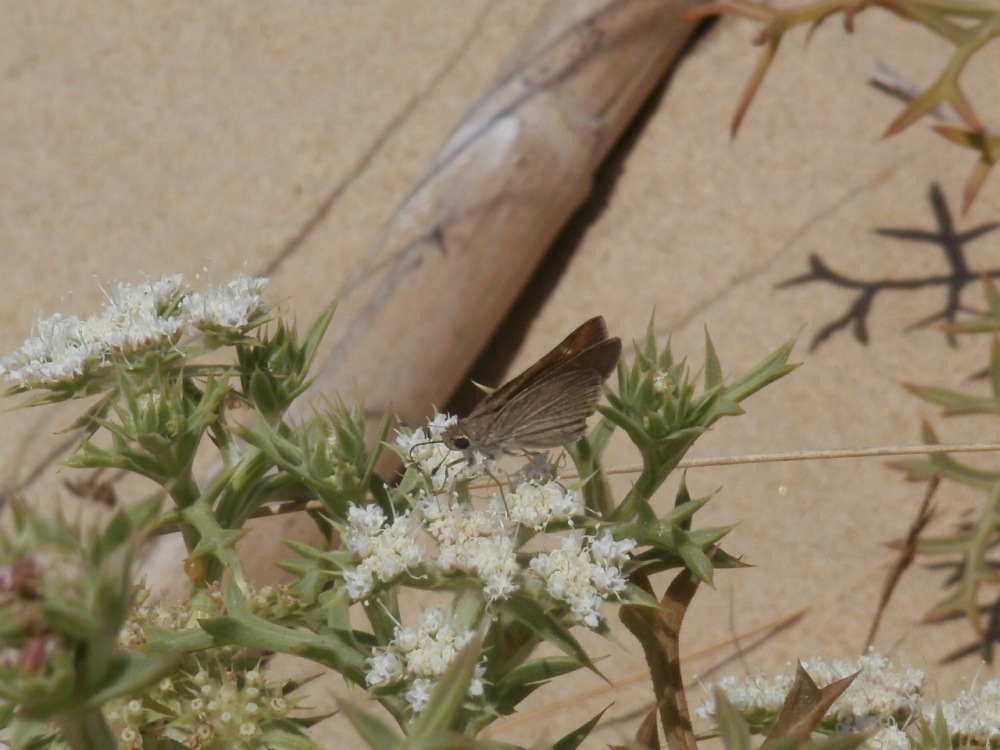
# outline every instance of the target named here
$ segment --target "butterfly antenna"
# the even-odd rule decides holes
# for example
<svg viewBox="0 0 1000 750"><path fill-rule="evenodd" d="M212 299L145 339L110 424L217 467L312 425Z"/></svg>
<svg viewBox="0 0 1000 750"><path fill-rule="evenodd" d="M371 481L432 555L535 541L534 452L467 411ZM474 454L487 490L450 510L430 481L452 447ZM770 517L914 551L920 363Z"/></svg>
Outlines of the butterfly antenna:
<svg viewBox="0 0 1000 750"><path fill-rule="evenodd" d="M509 520L510 512L508 504L507 506L503 485L497 477L487 470L487 474L497 483L500 493L502 503L504 507L505 513Z"/></svg>

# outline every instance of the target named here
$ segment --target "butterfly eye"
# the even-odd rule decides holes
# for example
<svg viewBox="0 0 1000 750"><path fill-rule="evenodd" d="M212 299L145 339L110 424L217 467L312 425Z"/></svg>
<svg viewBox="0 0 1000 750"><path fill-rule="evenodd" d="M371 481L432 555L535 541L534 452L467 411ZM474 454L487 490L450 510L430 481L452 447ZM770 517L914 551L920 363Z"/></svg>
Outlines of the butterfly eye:
<svg viewBox="0 0 1000 750"><path fill-rule="evenodd" d="M464 436L460 436L455 438L452 442L452 447L457 450L463 451L469 448L471 444L470 440Z"/></svg>

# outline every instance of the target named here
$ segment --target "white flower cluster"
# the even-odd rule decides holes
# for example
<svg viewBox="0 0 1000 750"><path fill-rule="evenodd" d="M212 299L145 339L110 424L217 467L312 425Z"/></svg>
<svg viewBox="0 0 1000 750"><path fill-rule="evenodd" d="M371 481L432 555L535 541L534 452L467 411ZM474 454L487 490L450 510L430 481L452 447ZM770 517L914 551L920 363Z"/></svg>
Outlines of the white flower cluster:
<svg viewBox="0 0 1000 750"><path fill-rule="evenodd" d="M415 535L419 525L438 544L432 564L444 574L463 572L477 577L484 582L484 590L491 601L507 598L518 589L516 578L521 572L512 535L514 529L500 511L503 507L500 501L494 502L489 510L481 511L448 495L435 495L418 501L419 516L408 513L400 516L388 525L384 512L377 506L349 506L348 524L343 533L344 545L358 560L357 567L345 571L344 576L349 596L356 601L369 596L376 581L387 582L428 560L428 552ZM511 495L519 516L534 519L536 529L542 529L547 522L566 520L570 514L583 509L576 493L568 493L554 482L549 485L530 486ZM594 590L590 597L600 600L602 592Z"/></svg>
<svg viewBox="0 0 1000 750"><path fill-rule="evenodd" d="M472 464L461 453L450 451L440 443L441 432L456 420L438 414L427 429L397 438L402 455L429 480L430 489L417 495L414 511L389 522L379 506L351 507L343 533L344 544L358 562L344 571L344 579L349 596L356 601L370 595L377 581L386 582L419 566L420 575L450 576L464 574L478 579L488 605L507 599L529 582L543 599L542 607L567 612L567 619L594 629L602 624L599 608L607 599L620 596L628 583L622 569L635 542L629 539L616 541L607 529L598 538L578 532L564 538L557 548L552 540L545 546L551 551L518 555L519 547L531 538L536 541L555 524L568 525L586 510L578 492L565 489L551 474L549 465L532 462L531 480L525 480L479 507L469 502L467 486L458 486L455 481L477 478L487 473L484 458ZM398 685L416 713L426 705L434 684L472 633L454 629L440 609L427 610L418 630L399 627L390 645L375 652L368 662L367 683L371 686ZM483 691L477 676L470 694ZM427 548L419 542L421 534L428 543Z"/></svg>
<svg viewBox="0 0 1000 750"><path fill-rule="evenodd" d="M400 434L396 440L404 457L430 479L434 494L423 496L417 503L425 532L437 542L436 568L446 574L462 572L478 577L484 584L484 592L492 602L510 597L521 585L519 581L527 572L517 558L518 531L524 527L543 533L551 524L568 522L586 510L578 492L565 489L554 477L543 483L523 480L507 493L499 493L482 511L461 500L451 491L457 478L470 479L486 474L486 459L476 456L471 464L463 454L449 450L440 442L441 434L456 418L437 414L425 430L419 429L410 435ZM557 550L537 554L527 568L542 581L551 597L568 604L574 621L594 629L600 625L599 607L606 599L619 596L627 583L621 567L635 544L632 540L615 541L609 532L597 539L579 534L566 538ZM522 476L548 474L550 466L541 467L536 459ZM364 591L364 582L350 576L354 591Z"/></svg>
<svg viewBox="0 0 1000 750"><path fill-rule="evenodd" d="M246 325L250 316L264 305L261 293L267 280L245 276L203 294L184 290L184 275L177 274L135 285L119 284L117 294L110 297L101 313L84 320L58 313L35 323L33 335L15 352L0 359L0 373L14 386L37 387L80 378L90 366L100 365L109 355L137 353L155 346L175 343L180 336L200 328L219 328L238 329Z"/></svg>
<svg viewBox="0 0 1000 750"><path fill-rule="evenodd" d="M568 604L575 619L590 628L598 628L601 620L599 608L605 599L619 596L625 589L627 580L622 571L622 566L627 559L628 552L636 546L635 541L630 539L615 541L609 531L605 531L601 536L596 538L574 533L564 539L562 545L552 552L537 554L530 562L530 569L545 582L546 589L551 596Z"/></svg>
<svg viewBox="0 0 1000 750"><path fill-rule="evenodd" d="M1000 680L992 680L984 685L979 691L963 690L953 702L942 702L941 707L953 740L958 740L957 745L962 746L973 744L987 747L996 744L1000 737ZM930 710L925 715L928 721L934 721L934 711Z"/></svg>
<svg viewBox="0 0 1000 750"><path fill-rule="evenodd" d="M793 684L792 675L784 674L770 678L761 671L745 677L727 675L717 682L704 686L710 697L706 703L695 710L695 714L705 720L714 721L716 717L716 705L712 694L718 687L724 692L736 711L742 715L752 726L756 726L767 717L776 718Z"/></svg>
<svg viewBox="0 0 1000 750"><path fill-rule="evenodd" d="M484 591L491 601L508 597L518 589L515 578L520 572L513 539L509 536L501 517L495 513L479 511L469 505L455 501L445 495L422 499L419 506L429 535L438 543L437 567L446 574L462 571L480 578L484 583Z"/></svg>
<svg viewBox="0 0 1000 750"><path fill-rule="evenodd" d="M242 275L224 285L213 288L205 292L191 292L183 299L182 306L193 325L199 328L212 327L237 330L247 325L251 316L263 306L262 292L267 283L267 279Z"/></svg>
<svg viewBox="0 0 1000 750"><path fill-rule="evenodd" d="M123 748L140 748L149 745L149 737L163 730L165 719L175 742L184 747L229 747L238 748L261 747L268 730L283 722L295 704L283 697L287 683L273 682L256 668L240 673L216 663L189 675L173 674L163 678L157 687L149 689L144 700L129 698L112 700L108 705L107 717Z"/></svg>
<svg viewBox="0 0 1000 750"><path fill-rule="evenodd" d="M344 545L360 561L356 568L346 571L344 576L349 596L356 601L370 594L376 579L382 582L390 582L407 570L424 562L425 548L413 537L417 525L410 513L399 516L391 524L386 525L387 517L378 505L357 506L352 504L348 511L348 525L343 534Z"/></svg>
<svg viewBox="0 0 1000 750"><path fill-rule="evenodd" d="M861 672L841 697L832 706L830 715L836 717L838 722L853 730L862 717L890 718L903 723L916 713L921 701L921 693L926 676L923 670L913 667L906 667L896 670L885 656L874 652L856 659L836 660L830 662L820 659L811 659L802 663L805 669L819 686L824 686L856 672Z"/></svg>
<svg viewBox="0 0 1000 750"><path fill-rule="evenodd" d="M905 730L894 724L886 725L882 724L875 734L868 739L862 746L867 750L911 750L911 745L909 737ZM866 728L859 725L859 729Z"/></svg>
<svg viewBox="0 0 1000 750"><path fill-rule="evenodd" d="M411 681L404 695L413 713L420 713L427 705L435 684L445 673L464 645L474 637L474 630L460 627L441 609L433 607L425 610L420 615L418 628L400 626L396 628L393 639L387 648L376 650L373 656L367 659L369 669L366 676L367 684L371 687L383 686L407 679ZM486 667L482 662L477 668L469 689L469 696L477 697L483 694L482 676Z"/></svg>
<svg viewBox="0 0 1000 750"><path fill-rule="evenodd" d="M847 732L882 727L864 746L870 750L902 750L909 746L906 733L900 728L918 713L925 673L909 666L896 671L888 659L876 652L859 658L829 662L821 659L812 659L803 663L805 669L820 688L855 673L860 672L850 686L830 708L824 725L829 731ZM706 687L711 693L717 686L723 690L734 707L753 727L768 726L776 719L793 684L793 678L790 674L780 675L772 679L758 673L746 678L727 676L717 683ZM708 721L716 718L715 699L711 699L695 713Z"/></svg>
<svg viewBox="0 0 1000 750"><path fill-rule="evenodd" d="M545 529L554 522L565 521L584 512L584 505L579 493L575 491L569 491L556 481L550 481L543 484L537 484L530 482L522 482L509 494L499 500L506 505L508 518L512 521L538 531Z"/></svg>

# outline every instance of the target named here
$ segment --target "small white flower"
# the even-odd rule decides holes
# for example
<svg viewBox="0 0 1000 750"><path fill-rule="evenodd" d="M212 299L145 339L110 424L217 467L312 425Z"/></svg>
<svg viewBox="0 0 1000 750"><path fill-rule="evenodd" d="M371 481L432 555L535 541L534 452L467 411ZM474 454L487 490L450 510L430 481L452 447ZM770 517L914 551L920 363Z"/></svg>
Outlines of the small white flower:
<svg viewBox="0 0 1000 750"><path fill-rule="evenodd" d="M417 648L423 635L415 628L405 626L401 626L395 629L394 635L393 644L401 653L406 653Z"/></svg>
<svg viewBox="0 0 1000 750"><path fill-rule="evenodd" d="M478 664L475 668L473 678L470 683L468 694L472 697L481 697L484 693L484 686L482 678L485 674L485 664Z"/></svg>
<svg viewBox="0 0 1000 750"><path fill-rule="evenodd" d="M595 562L604 565L620 566L628 559L628 555L636 546L635 540L628 538L616 541L610 531L606 531L599 537L591 537L590 552Z"/></svg>
<svg viewBox="0 0 1000 750"><path fill-rule="evenodd" d="M217 327L237 330L247 325L251 316L264 305L262 292L267 283L267 279L241 275L232 281L203 293L192 292L183 299L183 308L195 327Z"/></svg>
<svg viewBox="0 0 1000 750"><path fill-rule="evenodd" d="M432 607L421 612L418 628L397 626L392 642L384 649L379 649L366 662L368 666L366 681L369 686L385 685L407 679L411 682L405 694L411 709L416 713L424 709L436 682L444 675L459 652L474 637L474 631L458 626L444 610ZM483 693L482 677L485 673L485 664L479 664L468 693L474 697Z"/></svg>
<svg viewBox="0 0 1000 750"><path fill-rule="evenodd" d="M983 745L993 744L1000 736L1000 680L992 680L984 685L979 691L969 690L962 691L953 702L941 702L941 707L953 739L960 740L957 744L964 745L970 742ZM933 721L934 708L927 710L927 720Z"/></svg>
<svg viewBox="0 0 1000 750"><path fill-rule="evenodd" d="M425 709L430 699L433 689L433 682L422 678L418 678L412 682L411 686L406 692L404 696L413 712L418 714Z"/></svg>
<svg viewBox="0 0 1000 750"><path fill-rule="evenodd" d="M376 653L365 661L369 668L366 677L366 683L370 686L375 686L393 682L402 675L402 664L398 656L390 651Z"/></svg>
<svg viewBox="0 0 1000 750"><path fill-rule="evenodd" d="M444 611L436 607L431 607L422 611L418 619L419 627L423 630L432 633L438 632L446 626L448 619Z"/></svg>
<svg viewBox="0 0 1000 750"><path fill-rule="evenodd" d="M672 394L675 390L675 386L670 377L670 373L656 371L653 377L653 388L656 393L663 394Z"/></svg>
<svg viewBox="0 0 1000 750"><path fill-rule="evenodd" d="M94 342L84 340L82 334L82 322L76 317L65 317L57 313L51 317L37 322L31 337L14 353L0 360L0 370L10 383L28 386L71 379L82 374L88 362L98 354L99 349Z"/></svg>
<svg viewBox="0 0 1000 750"><path fill-rule="evenodd" d="M267 281L243 276L206 294L189 292L184 296L184 276L178 274L133 285L119 284L115 295L110 294L102 312L85 320L57 313L36 323L31 337L16 351L0 360L0 371L11 384L28 387L48 386L80 378L90 367L100 367L110 355L130 355L156 347L173 347L186 334L203 325L240 328L246 325L250 315L264 305L260 293Z"/></svg>
<svg viewBox="0 0 1000 750"><path fill-rule="evenodd" d="M911 667L896 669L885 656L874 652L856 659L836 660L828 662L821 659L810 659L802 665L820 687L857 672L861 672L850 686L831 708L831 714L841 723L856 723L860 717L877 717L888 716L900 721L908 719L918 708L925 675L922 670Z"/></svg>
<svg viewBox="0 0 1000 750"><path fill-rule="evenodd" d="M910 750L910 741L908 736L904 730L895 725L884 726L864 743L863 747L869 750Z"/></svg>
<svg viewBox="0 0 1000 750"><path fill-rule="evenodd" d="M519 484L512 493L507 494L502 500L506 504L509 520L539 531L545 529L550 523L565 521L572 517L583 513L584 507L580 494L574 490L567 490L556 481L550 481L540 485L528 482Z"/></svg>
<svg viewBox="0 0 1000 750"><path fill-rule="evenodd" d="M346 548L359 558L364 558L369 554L372 546L372 540L381 530L387 519L380 506L373 504L362 506L358 506L352 503L348 509L348 528L344 534L344 541Z"/></svg>
<svg viewBox="0 0 1000 750"><path fill-rule="evenodd" d="M609 531L605 531L601 538L586 537L578 532L566 537L559 548L548 553L540 553L531 559L530 569L545 582L546 589L552 597L569 605L573 619L590 628L597 628L601 621L599 608L605 599L616 596L625 589L627 582L619 565L626 559L625 554L635 543L631 540L614 541Z"/></svg>
<svg viewBox="0 0 1000 750"><path fill-rule="evenodd" d="M515 579L520 573L514 542L508 535L503 525L503 519L494 512L481 511L442 495L421 500L419 507L427 532L438 542L437 566L443 573L465 572L476 576L485 582L485 593L493 600L505 598L517 590Z"/></svg>
<svg viewBox="0 0 1000 750"><path fill-rule="evenodd" d="M899 726L909 720L918 709L925 676L922 670L909 667L897 669L882 655L873 652L861 658L831 661L812 659L803 663L803 667L820 688L855 673L859 673L853 682L831 707L824 723L825 729L836 731L857 731L877 724L887 727ZM759 673L747 678L726 677L715 685L722 688L735 708L753 724L768 723L776 718L794 681L789 673L770 679ZM897 736L880 733L881 739L870 747L891 747L901 739ZM705 719L713 719L715 712L714 699L696 712Z"/></svg>
<svg viewBox="0 0 1000 750"><path fill-rule="evenodd" d="M363 563L353 569L344 571L343 576L349 597L354 601L358 601L368 596L374 588L374 579L370 569Z"/></svg>
<svg viewBox="0 0 1000 750"><path fill-rule="evenodd" d="M119 735L120 740L127 745L138 742L140 738L138 731L132 727L125 726L121 731ZM4 748L4 750L9 746L3 743L0 747Z"/></svg>
<svg viewBox="0 0 1000 750"><path fill-rule="evenodd" d="M109 299L103 314L89 318L82 324L81 333L84 339L102 342L104 348L115 351L133 352L174 339L186 327L186 319L175 314L165 314L165 310L179 293L184 281L183 275L178 274L135 285L119 283L117 295Z"/></svg>
<svg viewBox="0 0 1000 750"><path fill-rule="evenodd" d="M777 716L792 685L792 678L787 675L779 675L772 680L762 673L758 672L747 677L726 676L721 680L706 687L710 694L717 687L721 688L737 711L752 722L759 717L773 714ZM714 698L710 698L708 703L696 710L696 714L705 719L714 719L716 710Z"/></svg>
<svg viewBox="0 0 1000 750"><path fill-rule="evenodd" d="M423 563L426 551L415 536L416 520L409 512L398 517L391 524L385 525L386 518L380 507L373 505L362 507L352 505L348 511L348 525L343 534L345 547L353 553L360 562L356 573L344 576L350 591L359 592L359 597L366 595L370 590L371 581L366 581L367 575L386 583L392 581L403 572Z"/></svg>

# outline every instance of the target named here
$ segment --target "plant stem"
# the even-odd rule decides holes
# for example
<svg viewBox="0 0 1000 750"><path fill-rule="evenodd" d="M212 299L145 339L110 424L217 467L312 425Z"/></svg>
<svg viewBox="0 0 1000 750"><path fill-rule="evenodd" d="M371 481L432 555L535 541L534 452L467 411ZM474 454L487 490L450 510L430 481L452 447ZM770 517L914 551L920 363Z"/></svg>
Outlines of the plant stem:
<svg viewBox="0 0 1000 750"><path fill-rule="evenodd" d="M103 713L99 708L90 707L77 709L60 715L58 721L66 742L75 750L117 750L118 745Z"/></svg>

